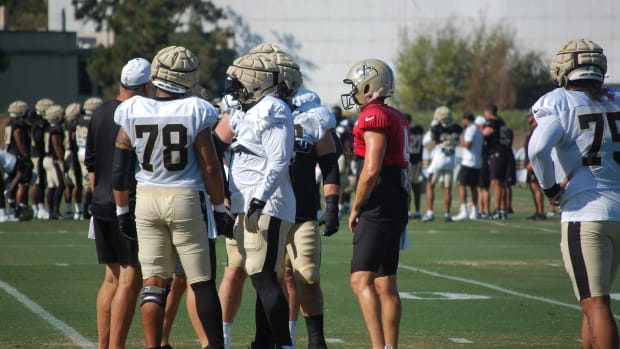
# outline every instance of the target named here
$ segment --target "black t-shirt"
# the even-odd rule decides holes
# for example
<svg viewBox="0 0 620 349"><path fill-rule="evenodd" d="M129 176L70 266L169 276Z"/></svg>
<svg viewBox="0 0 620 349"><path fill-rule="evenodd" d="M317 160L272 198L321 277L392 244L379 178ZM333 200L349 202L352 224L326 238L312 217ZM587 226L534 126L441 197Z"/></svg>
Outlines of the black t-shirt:
<svg viewBox="0 0 620 349"><path fill-rule="evenodd" d="M317 162L316 152L305 153L297 152L291 169L291 173L294 193L296 198L296 223L317 220L318 201L318 189L315 177L315 169Z"/></svg>
<svg viewBox="0 0 620 349"><path fill-rule="evenodd" d="M422 143L424 134L424 130L422 126L418 125L415 125L410 128L409 146L410 162L413 165L418 163L422 161L423 151L423 145Z"/></svg>
<svg viewBox="0 0 620 349"><path fill-rule="evenodd" d="M58 136L60 146L62 147L61 151L64 157L64 144L65 134L62 125L58 124L56 125L52 125L45 129L44 133L45 151L45 156L49 156L55 160L62 160L57 158L57 154L56 150L54 146L53 139Z"/></svg>
<svg viewBox="0 0 620 349"><path fill-rule="evenodd" d="M30 130L28 126L24 120L20 118L14 118L10 120L5 128L5 138L7 138L6 151L12 154L16 155L20 155L19 148L17 142L15 138L15 134L17 131L21 131L22 139L27 150L29 150L30 146Z"/></svg>
<svg viewBox="0 0 620 349"><path fill-rule="evenodd" d="M489 127L493 128L493 132L490 136L485 136L485 144L487 149L496 149L502 147L499 141L500 137L500 128L506 124L502 118L498 117L497 119L487 119L483 127Z"/></svg>
<svg viewBox="0 0 620 349"><path fill-rule="evenodd" d="M44 134L45 130L49 127L49 123L44 119L39 116L34 118L31 127L31 146L32 144L31 153L31 157L37 157L41 158L45 155Z"/></svg>
<svg viewBox="0 0 620 349"><path fill-rule="evenodd" d="M116 219L116 208L113 195L112 176L112 168L113 156L115 148L115 141L120 127L114 121L114 113L116 109L121 102L117 100L111 100L103 103L93 114L88 130L85 159L85 165L89 172L95 173L95 183L92 202L92 208L93 214L96 218L105 219ZM130 196L130 207L135 207L135 194L136 182L134 173L135 165L135 156L130 166L131 172L129 180Z"/></svg>

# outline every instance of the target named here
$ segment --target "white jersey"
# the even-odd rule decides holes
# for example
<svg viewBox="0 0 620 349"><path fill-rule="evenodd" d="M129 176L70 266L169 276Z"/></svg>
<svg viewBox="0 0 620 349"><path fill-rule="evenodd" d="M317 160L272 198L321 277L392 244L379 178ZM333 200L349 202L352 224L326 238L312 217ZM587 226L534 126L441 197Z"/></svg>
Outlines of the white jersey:
<svg viewBox="0 0 620 349"><path fill-rule="evenodd" d="M321 105L319 96L314 92L304 89L300 89L292 101L297 107L293 113L293 120L295 127L295 138L296 142L301 141L311 145L315 145L332 129L336 127L336 120L334 114L326 107Z"/></svg>
<svg viewBox="0 0 620 349"><path fill-rule="evenodd" d="M200 163L195 152L194 145L197 135L206 128L211 127L216 123L218 114L214 107L206 101L197 97L192 97L170 100L157 100L139 96L135 96L121 103L115 111L114 121L126 131L136 152L140 166L136 173L136 179L139 186L182 188L200 191L205 191L205 185Z"/></svg>
<svg viewBox="0 0 620 349"><path fill-rule="evenodd" d="M253 197L266 202L263 213L290 222L295 222L296 203L288 168L294 156L293 146L294 140L292 115L289 107L281 100L272 96L266 96L244 114L238 113L231 117L231 128L235 135L231 149L233 154L230 166L229 181L231 196L231 212L236 213L246 212Z"/></svg>
<svg viewBox="0 0 620 349"><path fill-rule="evenodd" d="M479 128L476 125L472 124L465 129L463 133L464 141L471 144L469 148L463 147L462 159L461 160L461 165L476 169L480 169L482 165L482 160L483 136Z"/></svg>
<svg viewBox="0 0 620 349"><path fill-rule="evenodd" d="M11 174L13 171L15 167L16 163L16 156L13 154L0 149L0 164L5 172L7 174Z"/></svg>
<svg viewBox="0 0 620 349"><path fill-rule="evenodd" d="M529 142L529 156L533 170L542 187L548 189L565 178L570 177L566 192L561 196L562 221L620 221L620 92L614 90L611 98L604 98L601 102L592 100L583 92L566 90L562 88L557 88L540 98L534 105L532 110L538 124Z"/></svg>

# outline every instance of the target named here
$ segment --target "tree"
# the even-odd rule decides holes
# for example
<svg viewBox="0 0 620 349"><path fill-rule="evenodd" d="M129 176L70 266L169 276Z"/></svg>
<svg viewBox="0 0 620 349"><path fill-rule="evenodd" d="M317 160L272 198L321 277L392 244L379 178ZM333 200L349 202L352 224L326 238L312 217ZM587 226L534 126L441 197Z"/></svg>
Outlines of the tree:
<svg viewBox="0 0 620 349"><path fill-rule="evenodd" d="M114 44L108 47L100 46L93 51L88 60L87 69L92 81L102 87L106 96L111 97L117 93L120 70L130 58L141 57L151 60L159 49L172 45L186 46L198 56L200 69L200 84L209 90L211 95L221 95L226 67L237 54L226 47L228 39L232 36L231 32L218 26L217 22L224 17L223 11L213 5L211 1L191 0L180 1L176 0L72 0L76 13L76 18L92 21L96 24L97 30L108 30L114 33ZM210 32L205 30L206 25L211 27Z"/></svg>
<svg viewBox="0 0 620 349"><path fill-rule="evenodd" d="M47 1L43 0L1 0L0 5L6 6L9 16L8 30L13 31L43 31L47 30Z"/></svg>
<svg viewBox="0 0 620 349"><path fill-rule="evenodd" d="M469 110L479 109L491 102L502 108L529 108L535 99L550 89L550 77L540 52L524 51L516 46L513 31L508 27L501 25L487 27L484 20L478 21L479 25L473 27L469 34L458 29L465 26L456 26L457 20L452 20L434 32L418 34L413 41L402 35L402 44L397 59L398 84L395 98L398 104L403 110L411 112L418 109L432 109L440 105Z"/></svg>

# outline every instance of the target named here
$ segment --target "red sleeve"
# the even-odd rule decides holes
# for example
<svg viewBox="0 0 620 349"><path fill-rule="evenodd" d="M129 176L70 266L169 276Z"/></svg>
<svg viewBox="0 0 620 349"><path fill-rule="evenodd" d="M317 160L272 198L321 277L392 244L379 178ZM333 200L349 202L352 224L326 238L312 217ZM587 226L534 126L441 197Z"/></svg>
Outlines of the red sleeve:
<svg viewBox="0 0 620 349"><path fill-rule="evenodd" d="M378 108L367 108L359 115L358 120L358 127L360 131L375 130L381 130L386 131L389 127L390 123L389 122L388 115L382 110Z"/></svg>

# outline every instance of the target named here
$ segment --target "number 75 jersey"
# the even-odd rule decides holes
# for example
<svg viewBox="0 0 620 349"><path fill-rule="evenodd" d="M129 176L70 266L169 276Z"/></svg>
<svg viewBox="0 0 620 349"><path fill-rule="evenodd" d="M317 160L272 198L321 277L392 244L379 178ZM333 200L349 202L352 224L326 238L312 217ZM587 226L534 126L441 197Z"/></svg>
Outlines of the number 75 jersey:
<svg viewBox="0 0 620 349"><path fill-rule="evenodd" d="M206 128L212 127L217 121L217 112L211 104L204 100L197 97L190 97L172 100L157 100L139 96L135 96L121 103L115 111L114 121L126 131L138 157L139 169L136 169L136 179L139 186L171 187L198 190L204 190L205 186L200 163L196 157L194 146L197 135Z"/></svg>
<svg viewBox="0 0 620 349"><path fill-rule="evenodd" d="M577 192L594 189L599 190L620 190L620 91L610 90L609 96L604 97L599 101L592 100L584 92L567 90L563 88L557 88L540 98L534 105L532 110L539 125L534 134L537 138L530 141L530 146L535 145L540 148L542 143L547 142L556 143L552 155L555 172L555 178L548 178L548 173L543 173L544 178L538 178L545 189L555 182L559 183L565 176L571 176L571 182L569 186L573 195ZM540 168L534 168L535 172L541 172Z"/></svg>

